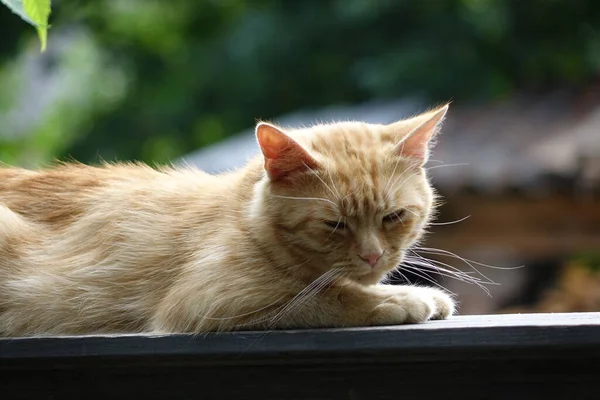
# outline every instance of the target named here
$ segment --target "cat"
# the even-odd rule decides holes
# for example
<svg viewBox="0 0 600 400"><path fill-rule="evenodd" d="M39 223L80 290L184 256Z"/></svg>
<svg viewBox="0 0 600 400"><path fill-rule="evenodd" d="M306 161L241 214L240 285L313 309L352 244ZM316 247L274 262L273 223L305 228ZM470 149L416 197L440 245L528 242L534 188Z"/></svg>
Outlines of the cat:
<svg viewBox="0 0 600 400"><path fill-rule="evenodd" d="M380 282L402 262L406 250L420 240L434 211L436 196L423 167L448 109L448 105L387 125L341 122L290 130L265 122L257 122L256 137L261 153L240 169L213 176L191 167L166 167L154 169L142 164L107 164L94 167L76 163L62 163L36 171L8 167L0 168L0 336L59 335L151 332L162 333L202 333L220 331L393 325L448 318L456 310L452 297L441 290L428 287L386 285Z"/></svg>

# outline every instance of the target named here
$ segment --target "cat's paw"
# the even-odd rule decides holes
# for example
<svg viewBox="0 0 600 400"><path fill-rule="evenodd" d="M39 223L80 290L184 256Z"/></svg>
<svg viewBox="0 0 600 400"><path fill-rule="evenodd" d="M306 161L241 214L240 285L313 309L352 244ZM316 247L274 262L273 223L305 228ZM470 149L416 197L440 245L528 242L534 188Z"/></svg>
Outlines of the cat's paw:
<svg viewBox="0 0 600 400"><path fill-rule="evenodd" d="M432 288L425 288L430 289L432 297L435 303L435 311L431 318L436 320L445 319L453 315L456 309L456 305L455 302L450 295L440 290Z"/></svg>
<svg viewBox="0 0 600 400"><path fill-rule="evenodd" d="M371 323L375 325L391 325L409 323L420 323L432 319L444 319L454 314L455 306L454 302L450 296L442 291L432 288L404 286L378 285L378 291L387 296L384 301L375 308L371 315Z"/></svg>

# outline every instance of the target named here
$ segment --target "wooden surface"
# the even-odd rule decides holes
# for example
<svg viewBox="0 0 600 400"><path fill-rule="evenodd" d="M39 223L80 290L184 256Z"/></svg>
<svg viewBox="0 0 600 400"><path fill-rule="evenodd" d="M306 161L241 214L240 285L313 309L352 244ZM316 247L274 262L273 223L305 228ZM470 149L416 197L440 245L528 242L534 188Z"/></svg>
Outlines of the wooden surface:
<svg viewBox="0 0 600 400"><path fill-rule="evenodd" d="M596 383L600 374L600 313L540 314L455 317L450 320L394 327L210 334L202 336L176 335L123 335L0 339L0 399L116 398L315 399L411 399L448 398L467 399L600 398Z"/></svg>

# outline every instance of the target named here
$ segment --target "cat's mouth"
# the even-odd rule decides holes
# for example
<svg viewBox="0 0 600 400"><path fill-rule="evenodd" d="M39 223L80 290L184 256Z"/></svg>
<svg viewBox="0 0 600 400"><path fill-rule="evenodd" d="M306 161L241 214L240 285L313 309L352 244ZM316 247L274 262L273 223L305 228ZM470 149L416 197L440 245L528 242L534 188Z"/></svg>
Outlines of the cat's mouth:
<svg viewBox="0 0 600 400"><path fill-rule="evenodd" d="M337 270L341 275L350 280L365 284L373 284L382 280L388 273L396 268L401 262L403 258L403 252L390 254L386 251L378 262L373 266L369 265L362 260L347 260L333 264L333 269Z"/></svg>
<svg viewBox="0 0 600 400"><path fill-rule="evenodd" d="M379 282L385 275L389 270L382 263L382 266L371 267L357 266L352 271L347 274L348 278L357 282L367 284L373 284Z"/></svg>

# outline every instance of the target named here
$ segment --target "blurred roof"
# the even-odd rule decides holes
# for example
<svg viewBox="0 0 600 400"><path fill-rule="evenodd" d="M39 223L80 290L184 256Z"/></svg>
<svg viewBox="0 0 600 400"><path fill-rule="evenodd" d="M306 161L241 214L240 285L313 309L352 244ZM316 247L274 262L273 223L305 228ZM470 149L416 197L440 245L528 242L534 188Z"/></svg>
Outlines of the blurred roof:
<svg viewBox="0 0 600 400"><path fill-rule="evenodd" d="M525 95L494 104L458 106L452 107L429 165L431 175L437 187L443 190L452 191L467 188L494 192L514 188L538 192L563 180L575 182L578 186L597 187L600 180L600 101L596 97L583 99L567 92L543 96ZM319 110L305 110L286 115L273 121L283 126L295 127L339 120L358 120L374 123L388 123L426 110L426 106L417 100L395 100L384 102L374 102L352 106L337 106ZM208 172L214 173L235 168L245 163L247 159L258 153L253 128L250 128L217 144L199 150L183 158L184 162L194 165Z"/></svg>
<svg viewBox="0 0 600 400"><path fill-rule="evenodd" d="M349 106L334 106L318 110L304 110L296 112L277 118L273 122L285 127L292 127L308 126L320 122L324 123L343 120L358 120L373 123L388 123L419 112L419 102L407 100L395 100L397 101L379 102ZM184 162L194 165L209 173L216 173L242 166L251 157L259 153L254 133L254 126L246 130L216 144L203 148L184 157Z"/></svg>

